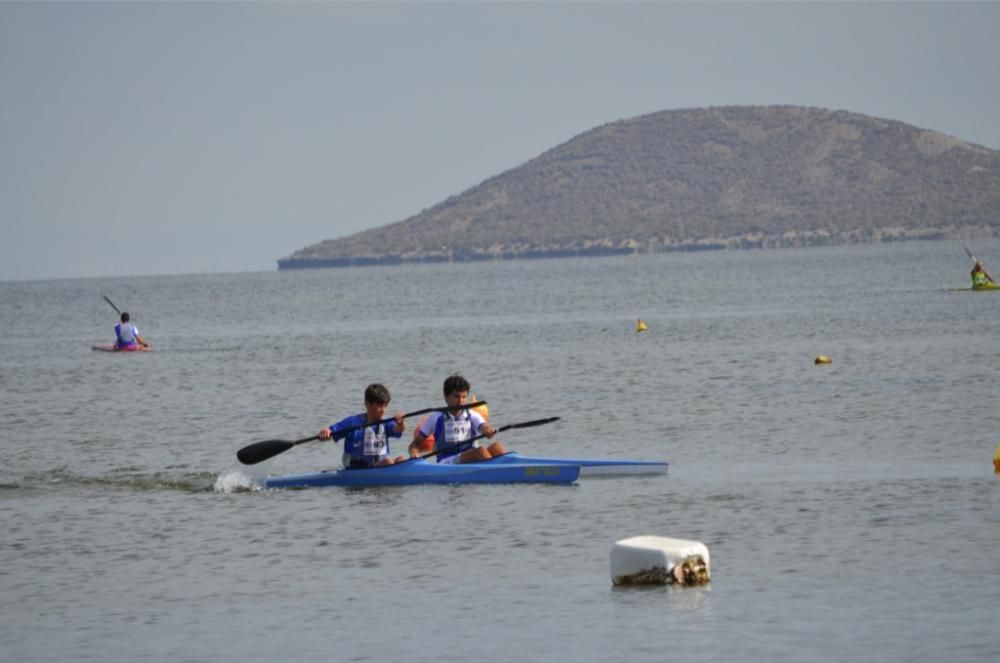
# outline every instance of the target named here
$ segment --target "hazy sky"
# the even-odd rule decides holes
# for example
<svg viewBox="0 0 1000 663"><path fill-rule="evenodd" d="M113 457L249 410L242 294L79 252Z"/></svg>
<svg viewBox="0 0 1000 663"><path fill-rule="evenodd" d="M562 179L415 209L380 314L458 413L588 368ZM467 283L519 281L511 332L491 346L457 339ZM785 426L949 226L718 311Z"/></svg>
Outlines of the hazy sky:
<svg viewBox="0 0 1000 663"><path fill-rule="evenodd" d="M64 277L274 270L277 259L307 245L404 219L603 123L663 110L724 105L794 104L845 110L898 120L1000 150L1000 3L567 3L264 3L0 2L0 280Z"/></svg>

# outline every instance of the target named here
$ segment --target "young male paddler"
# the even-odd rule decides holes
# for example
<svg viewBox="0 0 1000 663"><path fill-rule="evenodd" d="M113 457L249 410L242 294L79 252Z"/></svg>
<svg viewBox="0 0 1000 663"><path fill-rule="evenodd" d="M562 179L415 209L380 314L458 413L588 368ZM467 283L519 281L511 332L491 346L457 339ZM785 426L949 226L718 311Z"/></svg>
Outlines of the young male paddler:
<svg viewBox="0 0 1000 663"><path fill-rule="evenodd" d="M487 459L507 453L502 443L498 441L491 444L487 447L481 447L473 438L481 434L491 439L497 431L478 412L462 407L467 403L471 385L462 375L451 375L444 381L443 392L446 404L450 409L445 412L432 413L421 424L408 448L411 458L421 455L421 448L425 440L433 434L434 440L434 450L443 452L438 455L438 463L461 463Z"/></svg>

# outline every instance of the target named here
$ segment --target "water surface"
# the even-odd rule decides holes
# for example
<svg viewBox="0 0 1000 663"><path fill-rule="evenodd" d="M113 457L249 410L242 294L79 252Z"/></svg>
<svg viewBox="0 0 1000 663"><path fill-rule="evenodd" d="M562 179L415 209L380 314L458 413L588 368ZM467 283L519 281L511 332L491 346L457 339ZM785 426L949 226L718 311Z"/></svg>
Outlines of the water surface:
<svg viewBox="0 0 1000 663"><path fill-rule="evenodd" d="M16 661L240 661L265 659L363 661L720 661L995 661L1000 655L994 632L1000 596L1000 490L990 462L999 440L1000 294L954 291L968 285L968 261L957 242L924 242L898 245L241 274L0 283L0 426L4 461L0 467L0 650ZM509 432L503 440L526 455L669 459L668 477L584 480L572 487L443 486L353 490L245 491L260 476L334 467L339 447L306 443L251 469L237 464L235 450L258 439L305 437L360 408L365 384L382 380L404 411L440 405L442 379L456 370L467 376L497 425L559 415L557 424ZM702 589L613 589L608 575L611 543L639 534L698 539L712 551L713 583ZM158 352L124 355L91 352L90 345L111 342L115 315L101 293L129 312ZM976 254L1000 256L1000 241L976 243ZM834 358L828 367L812 364L819 353ZM640 316L650 331L634 333Z"/></svg>

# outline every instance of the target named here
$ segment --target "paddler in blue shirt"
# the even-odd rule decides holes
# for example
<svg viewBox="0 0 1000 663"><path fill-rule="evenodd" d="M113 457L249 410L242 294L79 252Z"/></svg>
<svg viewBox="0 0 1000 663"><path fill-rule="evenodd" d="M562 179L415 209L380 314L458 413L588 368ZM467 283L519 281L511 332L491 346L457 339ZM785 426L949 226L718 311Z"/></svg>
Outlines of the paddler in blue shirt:
<svg viewBox="0 0 1000 663"><path fill-rule="evenodd" d="M388 389L383 384L373 383L367 387L364 394L365 413L350 416L320 431L319 436L320 440L345 439L342 459L344 467L354 469L388 465L405 460L402 455L394 459L390 456L389 437L400 438L405 429L404 412L395 413L395 420L384 424L377 423L385 418L386 409L391 400ZM339 433L347 429L355 429L346 433Z"/></svg>
<svg viewBox="0 0 1000 663"><path fill-rule="evenodd" d="M148 347L148 344L140 337L137 328L130 321L130 316L128 312L122 312L119 323L115 325L116 342L115 347L119 350L134 350L139 348L137 346Z"/></svg>
<svg viewBox="0 0 1000 663"><path fill-rule="evenodd" d="M447 450L438 456L438 463L462 463L489 459L508 452L499 440L486 447L480 447L477 442L469 442L479 433L491 439L497 432L478 412L461 407L467 403L471 385L462 375L451 375L444 381L443 390L445 401L450 410L431 414L422 423L408 449L410 457L419 457L425 439L434 435L434 446L436 451Z"/></svg>

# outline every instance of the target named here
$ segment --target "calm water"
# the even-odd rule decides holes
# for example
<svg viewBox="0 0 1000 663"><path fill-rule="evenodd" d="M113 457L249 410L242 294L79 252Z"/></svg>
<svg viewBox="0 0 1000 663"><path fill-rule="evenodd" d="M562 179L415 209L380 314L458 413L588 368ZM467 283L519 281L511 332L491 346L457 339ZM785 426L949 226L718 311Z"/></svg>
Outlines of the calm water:
<svg viewBox="0 0 1000 663"><path fill-rule="evenodd" d="M441 661L994 661L1000 658L996 629L1000 591L1000 481L990 463L1000 438L1000 293L952 292L968 285L969 262L958 242L930 242L885 246L225 275L0 283L0 524L0 652L15 661L251 661L256 660ZM505 435L507 445L531 455L665 459L672 463L668 477L586 480L572 487L458 486L355 490L247 491L257 475L308 471L336 465L340 447L307 443L252 469L238 466L235 450L258 439L303 437L360 408L365 384L383 380L402 410L441 405L440 381L455 370L467 375L497 425L557 415L560 422ZM712 552L713 583L704 589L611 589L608 551L615 540L640 533L702 540ZM101 295L127 310L159 352L124 356L90 351L90 344L111 342L115 315ZM972 245L999 270L1000 241ZM831 355L833 365L814 366L817 354ZM639 316L650 331L634 333Z"/></svg>

